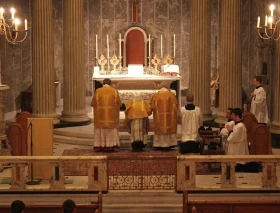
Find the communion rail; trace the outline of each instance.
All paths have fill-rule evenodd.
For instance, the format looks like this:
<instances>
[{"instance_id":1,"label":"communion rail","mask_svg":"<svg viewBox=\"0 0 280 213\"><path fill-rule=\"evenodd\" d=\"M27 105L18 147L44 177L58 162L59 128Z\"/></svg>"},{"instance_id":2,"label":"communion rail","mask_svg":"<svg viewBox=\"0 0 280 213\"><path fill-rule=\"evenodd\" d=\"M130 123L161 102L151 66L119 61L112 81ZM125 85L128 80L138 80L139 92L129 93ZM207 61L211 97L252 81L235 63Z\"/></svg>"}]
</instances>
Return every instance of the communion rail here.
<instances>
[{"instance_id":1,"label":"communion rail","mask_svg":"<svg viewBox=\"0 0 280 213\"><path fill-rule=\"evenodd\" d=\"M197 189L210 190L214 188L220 190L230 189L239 190L249 189L256 190L278 190L280 183L277 176L280 176L279 166L280 160L280 155L275 155L221 156L180 155L176 157L146 156L140 157L130 156L131 157L84 156L0 156L0 162L4 165L8 165L12 168L4 172L5 176L10 178L9 184L0 184L0 191L11 190L17 190L26 191L30 190L63 191L88 191L129 190L169 190L182 191L185 189ZM28 185L31 176L29 167L38 168L38 163L44 171L48 165L50 168L48 178L44 178L38 186ZM248 174L235 172L236 161L241 162L259 162L262 166L262 171L258 173L252 173ZM78 170L86 164L86 171L84 167L83 177L78 177L78 181L74 180L72 184L67 184L69 174L65 172L66 167L73 164ZM215 164L221 167L213 174L210 170L203 173L198 173L197 168L208 163ZM253 184L248 183L244 185L245 179L253 180ZM0 172L0 179L4 177ZM84 184L79 183L83 180ZM36 175L34 178L39 179Z\"/></svg>"}]
</instances>

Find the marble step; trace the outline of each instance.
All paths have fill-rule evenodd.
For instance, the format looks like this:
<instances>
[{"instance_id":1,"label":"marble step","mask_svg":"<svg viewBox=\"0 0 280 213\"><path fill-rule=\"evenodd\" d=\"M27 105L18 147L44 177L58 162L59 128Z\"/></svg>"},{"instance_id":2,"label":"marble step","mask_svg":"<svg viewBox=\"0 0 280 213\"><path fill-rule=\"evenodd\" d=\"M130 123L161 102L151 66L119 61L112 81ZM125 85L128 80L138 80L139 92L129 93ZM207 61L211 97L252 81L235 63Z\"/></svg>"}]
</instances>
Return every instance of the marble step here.
<instances>
[{"instance_id":1,"label":"marble step","mask_svg":"<svg viewBox=\"0 0 280 213\"><path fill-rule=\"evenodd\" d=\"M182 212L182 194L178 194L173 191L160 190L150 191L146 190L142 191L133 191L135 192L119 190L121 191L112 191L107 194L103 194L103 206L104 212L113 213L129 212L133 213L136 212L140 212L139 209L143 213L153 212L172 213Z\"/></svg>"},{"instance_id":2,"label":"marble step","mask_svg":"<svg viewBox=\"0 0 280 213\"><path fill-rule=\"evenodd\" d=\"M182 213L182 205L168 204L129 204L123 205L116 204L112 205L103 205L103 212L110 213L140 213L138 212L145 213Z\"/></svg>"}]
</instances>

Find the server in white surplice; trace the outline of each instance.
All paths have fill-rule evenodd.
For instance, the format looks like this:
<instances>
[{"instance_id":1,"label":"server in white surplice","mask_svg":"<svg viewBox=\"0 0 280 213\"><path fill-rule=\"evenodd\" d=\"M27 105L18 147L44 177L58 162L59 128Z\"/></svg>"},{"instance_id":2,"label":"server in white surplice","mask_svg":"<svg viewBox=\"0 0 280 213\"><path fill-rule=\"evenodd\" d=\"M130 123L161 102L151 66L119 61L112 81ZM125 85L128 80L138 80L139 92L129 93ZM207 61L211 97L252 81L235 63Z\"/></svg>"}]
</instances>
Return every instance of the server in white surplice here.
<instances>
[{"instance_id":1,"label":"server in white surplice","mask_svg":"<svg viewBox=\"0 0 280 213\"><path fill-rule=\"evenodd\" d=\"M227 154L230 155L247 155L249 154L247 138L247 131L245 126L242 121L242 110L239 108L234 108L232 114L232 118L235 122L235 124L232 128L232 126L228 126L226 127L229 132L229 135L227 139L228 145L228 149Z\"/></svg>"}]
</instances>

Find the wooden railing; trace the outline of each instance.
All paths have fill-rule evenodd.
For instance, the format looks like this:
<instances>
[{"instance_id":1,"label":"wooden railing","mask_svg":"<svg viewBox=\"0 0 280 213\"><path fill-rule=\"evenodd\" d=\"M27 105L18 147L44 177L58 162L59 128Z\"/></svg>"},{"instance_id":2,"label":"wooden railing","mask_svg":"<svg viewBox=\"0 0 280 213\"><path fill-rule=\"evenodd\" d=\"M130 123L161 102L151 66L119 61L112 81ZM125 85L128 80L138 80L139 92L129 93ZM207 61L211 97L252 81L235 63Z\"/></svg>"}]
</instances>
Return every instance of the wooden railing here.
<instances>
[{"instance_id":1,"label":"wooden railing","mask_svg":"<svg viewBox=\"0 0 280 213\"><path fill-rule=\"evenodd\" d=\"M99 192L97 198L97 202L96 202L89 204L76 204L76 212L79 213L79 212L84 213L102 213L102 194L103 193ZM62 211L62 205L32 205L28 204L30 205L26 205L24 212L33 213L42 213L40 212L49 213L61 213ZM11 204L7 205L0 205L0 213L10 213L11 211Z\"/></svg>"}]
</instances>

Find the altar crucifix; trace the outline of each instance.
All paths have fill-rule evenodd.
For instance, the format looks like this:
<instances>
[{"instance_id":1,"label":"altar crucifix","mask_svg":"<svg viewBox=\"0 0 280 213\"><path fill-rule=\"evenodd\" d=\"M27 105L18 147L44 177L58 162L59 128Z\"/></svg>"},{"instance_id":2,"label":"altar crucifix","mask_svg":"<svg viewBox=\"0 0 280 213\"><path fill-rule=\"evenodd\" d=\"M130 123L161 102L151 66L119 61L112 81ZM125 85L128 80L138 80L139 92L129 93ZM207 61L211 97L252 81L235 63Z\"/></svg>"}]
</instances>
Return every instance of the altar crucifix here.
<instances>
[{"instance_id":1,"label":"altar crucifix","mask_svg":"<svg viewBox=\"0 0 280 213\"><path fill-rule=\"evenodd\" d=\"M137 23L138 21L138 5L137 0L132 0L132 23Z\"/></svg>"}]
</instances>

